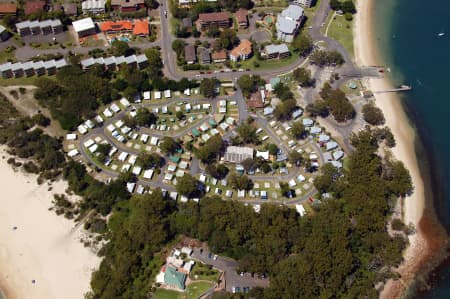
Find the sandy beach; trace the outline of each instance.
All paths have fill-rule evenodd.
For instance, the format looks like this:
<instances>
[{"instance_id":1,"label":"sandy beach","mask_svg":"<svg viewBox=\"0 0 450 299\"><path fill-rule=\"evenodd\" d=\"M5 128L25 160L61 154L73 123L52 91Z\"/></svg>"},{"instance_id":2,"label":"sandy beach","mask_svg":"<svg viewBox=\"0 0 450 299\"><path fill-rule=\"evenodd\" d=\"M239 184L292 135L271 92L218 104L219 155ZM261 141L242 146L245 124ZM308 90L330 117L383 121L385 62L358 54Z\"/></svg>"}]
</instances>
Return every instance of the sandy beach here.
<instances>
[{"instance_id":1,"label":"sandy beach","mask_svg":"<svg viewBox=\"0 0 450 299\"><path fill-rule=\"evenodd\" d=\"M62 216L57 216L54 211L49 211L54 193L62 194L67 187L67 183L60 181L52 184L53 191L49 192L47 182L40 186L36 182L36 176L23 173L20 169L16 173L6 161L8 156L4 153L4 148L0 146L0 180L2 184L2 193L0 205L0 286L8 299L19 299L28 298L39 299L84 298L84 293L88 292L91 273L99 264L100 260L89 248L85 248L79 241L82 233L82 228L75 228L75 223L66 219Z\"/></svg>"},{"instance_id":2,"label":"sandy beach","mask_svg":"<svg viewBox=\"0 0 450 299\"><path fill-rule=\"evenodd\" d=\"M414 187L414 194L404 199L403 214L405 224L413 223L417 232L409 237L410 244L404 255L404 261L397 271L401 274L401 279L395 281L389 280L386 284L380 296L382 298L398 298L412 281L417 273L423 265L433 247L427 238L429 232L425 232L425 222L430 222L430 217L423 217L425 209L425 194L424 183L419 168L414 145L415 133L409 122L398 97L393 93L375 94L377 106L382 109L386 119L386 125L391 128L397 144L393 151L394 156L403 162L410 172ZM373 36L372 19L374 0L358 0L357 5L358 11L355 22L354 34L355 56L357 64L361 66L380 65L381 63L377 54L377 49ZM373 91L378 91L393 88L388 79L369 79L366 86Z\"/></svg>"}]
</instances>

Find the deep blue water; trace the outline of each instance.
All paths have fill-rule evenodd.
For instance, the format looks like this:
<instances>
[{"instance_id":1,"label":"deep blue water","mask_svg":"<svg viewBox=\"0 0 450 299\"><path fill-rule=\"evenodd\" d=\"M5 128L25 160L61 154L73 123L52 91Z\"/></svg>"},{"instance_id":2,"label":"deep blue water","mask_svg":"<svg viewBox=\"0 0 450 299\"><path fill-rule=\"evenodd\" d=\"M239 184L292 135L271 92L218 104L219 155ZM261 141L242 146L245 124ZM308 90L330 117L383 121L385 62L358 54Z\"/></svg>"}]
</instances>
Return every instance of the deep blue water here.
<instances>
[{"instance_id":1,"label":"deep blue water","mask_svg":"<svg viewBox=\"0 0 450 299\"><path fill-rule=\"evenodd\" d=\"M449 230L450 226L450 195L447 191L450 181L450 74L450 0L425 1L421 0L376 0L375 14L376 34L382 59L392 69L392 79L395 84L407 83L413 86L412 92L404 95L403 99L407 113L418 132L425 152L421 151L418 156L423 167L428 169L430 173L431 190L433 194L435 209L442 224ZM419 298L450 298L450 265L442 267L435 277L432 290L426 294L421 294ZM438 36L439 32L447 33L443 36ZM430 195L426 200L432 200Z\"/></svg>"}]
</instances>

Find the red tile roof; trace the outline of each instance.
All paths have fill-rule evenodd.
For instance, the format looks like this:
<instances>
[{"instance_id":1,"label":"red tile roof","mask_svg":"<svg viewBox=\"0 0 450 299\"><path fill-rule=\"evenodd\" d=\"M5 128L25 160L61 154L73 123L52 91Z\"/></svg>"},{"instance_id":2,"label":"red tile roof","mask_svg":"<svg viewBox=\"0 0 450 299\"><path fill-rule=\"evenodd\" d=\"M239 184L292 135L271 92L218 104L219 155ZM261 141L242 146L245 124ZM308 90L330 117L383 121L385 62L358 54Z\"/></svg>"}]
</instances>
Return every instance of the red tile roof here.
<instances>
[{"instance_id":1,"label":"red tile roof","mask_svg":"<svg viewBox=\"0 0 450 299\"><path fill-rule=\"evenodd\" d=\"M215 12L213 13L200 13L199 16L199 20L202 22L216 22L225 21L229 20L229 16L228 13L224 12Z\"/></svg>"},{"instance_id":2,"label":"red tile roof","mask_svg":"<svg viewBox=\"0 0 450 299\"><path fill-rule=\"evenodd\" d=\"M250 98L251 99L247 100L247 106L251 108L263 108L264 106L264 105L260 91L256 91L258 92L253 93Z\"/></svg>"},{"instance_id":3,"label":"red tile roof","mask_svg":"<svg viewBox=\"0 0 450 299\"><path fill-rule=\"evenodd\" d=\"M24 7L24 11L25 15L29 15L37 12L44 9L46 2L44 1L29 1L25 3Z\"/></svg>"},{"instance_id":4,"label":"red tile roof","mask_svg":"<svg viewBox=\"0 0 450 299\"><path fill-rule=\"evenodd\" d=\"M100 27L101 31L115 31L130 30L130 32L133 28L133 25L131 21L119 21L115 22L111 21L107 21L102 23L101 23Z\"/></svg>"},{"instance_id":5,"label":"red tile roof","mask_svg":"<svg viewBox=\"0 0 450 299\"><path fill-rule=\"evenodd\" d=\"M133 33L135 35L149 35L150 31L149 26L149 22L146 20L136 20L134 24Z\"/></svg>"},{"instance_id":6,"label":"red tile roof","mask_svg":"<svg viewBox=\"0 0 450 299\"><path fill-rule=\"evenodd\" d=\"M248 19L247 14L248 16L248 11L244 9L239 9L235 14L236 18L238 23L248 23Z\"/></svg>"},{"instance_id":7,"label":"red tile roof","mask_svg":"<svg viewBox=\"0 0 450 299\"><path fill-rule=\"evenodd\" d=\"M227 53L223 50L218 52L213 52L212 55L212 59L215 60L222 60L227 59Z\"/></svg>"},{"instance_id":8,"label":"red tile roof","mask_svg":"<svg viewBox=\"0 0 450 299\"><path fill-rule=\"evenodd\" d=\"M236 58L241 56L242 55L248 56L249 55L252 53L252 46L251 42L247 39L242 39L244 40L241 40L240 44L233 49L230 54Z\"/></svg>"},{"instance_id":9,"label":"red tile roof","mask_svg":"<svg viewBox=\"0 0 450 299\"><path fill-rule=\"evenodd\" d=\"M0 3L0 14L15 14L17 10L17 6L16 4L8 3Z\"/></svg>"}]
</instances>

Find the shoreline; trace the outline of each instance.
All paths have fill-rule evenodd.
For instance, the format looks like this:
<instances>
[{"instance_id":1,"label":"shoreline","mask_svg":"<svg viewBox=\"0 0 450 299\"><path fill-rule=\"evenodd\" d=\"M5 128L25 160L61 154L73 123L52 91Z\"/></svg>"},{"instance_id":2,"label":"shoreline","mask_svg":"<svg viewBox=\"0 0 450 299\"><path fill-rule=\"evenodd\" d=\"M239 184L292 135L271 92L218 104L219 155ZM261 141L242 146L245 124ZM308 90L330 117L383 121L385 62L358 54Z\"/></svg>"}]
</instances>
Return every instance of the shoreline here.
<instances>
[{"instance_id":1,"label":"shoreline","mask_svg":"<svg viewBox=\"0 0 450 299\"><path fill-rule=\"evenodd\" d=\"M398 95L385 93L375 95L375 103L384 113L386 120L386 124L391 130L396 140L397 145L391 150L395 158L403 162L410 172L414 188L414 193L403 200L403 219L406 225L413 223L416 229L416 233L409 236L409 245L404 253L404 260L396 270L400 274L401 278L397 280L388 280L380 294L380 298L400 298L413 283L418 273L426 269L430 262L436 260L442 250L442 245L445 241L443 229L437 222L433 212L427 205L426 197L431 196L431 192L427 192L424 178L422 177L419 163L417 159L415 144L418 138L415 131L411 125ZM358 66L379 65L381 61L373 33L373 8L374 0L358 0L356 4L358 12L355 19L354 34L355 59ZM371 78L365 82L368 89L374 91L392 88L392 84L388 78L376 79Z\"/></svg>"},{"instance_id":2,"label":"shoreline","mask_svg":"<svg viewBox=\"0 0 450 299\"><path fill-rule=\"evenodd\" d=\"M1 266L0 279L0 287L7 299L34 298L38 299L67 298L83 298L85 293L90 290L90 279L92 271L99 266L100 260L89 248L84 246L80 241L84 234L82 227L76 228L73 220L69 220L48 209L52 207L53 194L64 194L68 184L61 180L48 184L38 185L36 181L37 176L25 173L22 169L16 170L6 162L9 156L5 151L6 147L0 146L0 178L4 185L0 208L0 262Z\"/></svg>"}]
</instances>

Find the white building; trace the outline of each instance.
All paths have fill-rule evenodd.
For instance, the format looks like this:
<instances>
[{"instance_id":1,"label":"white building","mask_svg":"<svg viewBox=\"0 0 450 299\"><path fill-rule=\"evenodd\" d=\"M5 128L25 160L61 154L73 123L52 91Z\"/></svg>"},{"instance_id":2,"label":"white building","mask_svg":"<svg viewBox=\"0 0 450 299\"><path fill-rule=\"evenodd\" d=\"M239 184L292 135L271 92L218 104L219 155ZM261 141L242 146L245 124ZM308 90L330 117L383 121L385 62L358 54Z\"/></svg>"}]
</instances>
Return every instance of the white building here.
<instances>
[{"instance_id":1,"label":"white building","mask_svg":"<svg viewBox=\"0 0 450 299\"><path fill-rule=\"evenodd\" d=\"M310 8L313 4L316 1L314 0L293 0L293 3L300 5L301 5L306 8Z\"/></svg>"},{"instance_id":2,"label":"white building","mask_svg":"<svg viewBox=\"0 0 450 299\"><path fill-rule=\"evenodd\" d=\"M303 20L304 16L304 12L303 8L297 5L290 5L285 9L278 15L276 24L277 32L277 38L282 41L287 42L292 42Z\"/></svg>"},{"instance_id":3,"label":"white building","mask_svg":"<svg viewBox=\"0 0 450 299\"><path fill-rule=\"evenodd\" d=\"M84 14L89 14L87 13L96 14L104 13L105 11L105 5L106 1L104 0L88 0L82 2L82 10Z\"/></svg>"},{"instance_id":4,"label":"white building","mask_svg":"<svg viewBox=\"0 0 450 299\"><path fill-rule=\"evenodd\" d=\"M96 27L92 19L93 18L86 18L72 22L72 25L74 30L77 34L79 38L95 34L96 32Z\"/></svg>"}]
</instances>

